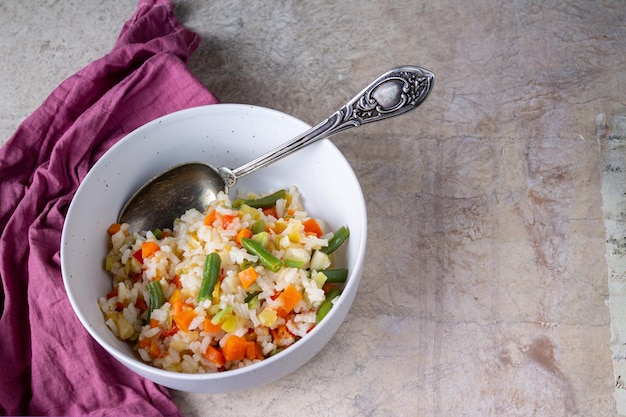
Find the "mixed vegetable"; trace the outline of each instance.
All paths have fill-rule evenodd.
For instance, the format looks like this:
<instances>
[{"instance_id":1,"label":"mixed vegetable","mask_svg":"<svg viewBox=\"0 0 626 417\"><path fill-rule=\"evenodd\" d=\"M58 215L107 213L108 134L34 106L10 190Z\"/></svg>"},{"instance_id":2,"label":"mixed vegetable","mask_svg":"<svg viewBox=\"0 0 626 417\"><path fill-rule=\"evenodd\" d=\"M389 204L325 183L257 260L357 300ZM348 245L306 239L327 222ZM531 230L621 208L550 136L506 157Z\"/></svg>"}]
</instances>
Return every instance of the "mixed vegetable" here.
<instances>
[{"instance_id":1,"label":"mixed vegetable","mask_svg":"<svg viewBox=\"0 0 626 417\"><path fill-rule=\"evenodd\" d=\"M173 230L158 230L137 234L128 232L128 225L113 224L108 230L113 245L105 262L114 279L113 291L99 301L108 326L119 338L131 342L143 360L162 368L182 372L202 372L221 371L254 363L287 348L309 332L329 313L348 276L348 269L334 268L334 252L350 237L349 229L344 226L327 233L323 221L308 216L301 205L299 192L293 187L262 196L250 195L231 202L227 195L220 193L218 200L203 213L191 209L176 221Z\"/></svg>"}]
</instances>

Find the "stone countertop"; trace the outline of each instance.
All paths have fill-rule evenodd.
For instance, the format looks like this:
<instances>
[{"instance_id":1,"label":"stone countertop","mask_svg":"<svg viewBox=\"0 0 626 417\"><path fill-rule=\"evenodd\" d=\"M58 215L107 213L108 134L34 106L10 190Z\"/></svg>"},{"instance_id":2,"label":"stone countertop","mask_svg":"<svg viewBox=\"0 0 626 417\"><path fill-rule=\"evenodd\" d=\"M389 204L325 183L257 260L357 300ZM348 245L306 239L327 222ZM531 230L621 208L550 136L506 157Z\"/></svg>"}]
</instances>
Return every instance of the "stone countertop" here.
<instances>
[{"instance_id":1,"label":"stone countertop","mask_svg":"<svg viewBox=\"0 0 626 417\"><path fill-rule=\"evenodd\" d=\"M623 197L625 193L626 85L626 7L623 1L414 1L369 2L346 0L340 2L180 0L176 9L179 19L203 38L189 64L193 73L224 102L247 103L274 108L313 124L324 118L385 69L402 64L422 65L436 73L435 89L422 108L404 117L365 126L332 139L354 167L366 195L369 218L368 254L360 290L346 321L331 341L312 361L278 382L243 393L206 395L171 392L185 415L438 416L626 416L626 312L626 305ZM61 81L110 50L121 28L137 7L134 1L29 0L0 3L0 53L0 143L5 143L19 125Z\"/></svg>"}]
</instances>

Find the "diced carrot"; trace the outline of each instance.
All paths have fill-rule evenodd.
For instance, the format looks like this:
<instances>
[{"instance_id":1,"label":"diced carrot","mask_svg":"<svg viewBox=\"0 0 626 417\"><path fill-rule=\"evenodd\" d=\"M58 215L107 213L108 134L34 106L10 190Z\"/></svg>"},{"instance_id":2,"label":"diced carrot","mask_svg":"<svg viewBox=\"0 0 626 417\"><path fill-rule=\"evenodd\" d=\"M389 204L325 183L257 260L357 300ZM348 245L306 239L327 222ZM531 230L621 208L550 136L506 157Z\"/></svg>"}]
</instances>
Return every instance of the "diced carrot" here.
<instances>
[{"instance_id":1,"label":"diced carrot","mask_svg":"<svg viewBox=\"0 0 626 417\"><path fill-rule=\"evenodd\" d=\"M277 234L283 233L282 232L286 229L287 229L288 224L286 222L282 221L279 221L275 223L275 227L274 229Z\"/></svg>"},{"instance_id":2,"label":"diced carrot","mask_svg":"<svg viewBox=\"0 0 626 417\"><path fill-rule=\"evenodd\" d=\"M289 314L289 313L284 307L280 306L275 309L278 316L279 317L285 319Z\"/></svg>"},{"instance_id":3,"label":"diced carrot","mask_svg":"<svg viewBox=\"0 0 626 417\"><path fill-rule=\"evenodd\" d=\"M330 290L337 287L335 284L331 283L324 283L322 287L323 291L327 294L331 291Z\"/></svg>"},{"instance_id":4,"label":"diced carrot","mask_svg":"<svg viewBox=\"0 0 626 417\"><path fill-rule=\"evenodd\" d=\"M281 220L269 225L269 230L276 234L280 234L281 233L287 228L288 224L285 222Z\"/></svg>"},{"instance_id":5,"label":"diced carrot","mask_svg":"<svg viewBox=\"0 0 626 417\"><path fill-rule=\"evenodd\" d=\"M167 337L174 335L176 332L177 334L178 329L175 322L172 322L171 326L167 329L165 329L162 331L162 335L164 338Z\"/></svg>"},{"instance_id":6,"label":"diced carrot","mask_svg":"<svg viewBox=\"0 0 626 417\"><path fill-rule=\"evenodd\" d=\"M159 326L159 324L158 320L152 319L151 318L149 324L150 328L155 328Z\"/></svg>"},{"instance_id":7,"label":"diced carrot","mask_svg":"<svg viewBox=\"0 0 626 417\"><path fill-rule=\"evenodd\" d=\"M222 352L226 361L230 361L241 360L245 357L247 349L247 340L242 337L234 335L230 335L226 340L222 348Z\"/></svg>"},{"instance_id":8,"label":"diced carrot","mask_svg":"<svg viewBox=\"0 0 626 417\"><path fill-rule=\"evenodd\" d=\"M172 305L175 303L183 301L182 296L181 290L177 288L176 291L175 289L169 299L169 303Z\"/></svg>"},{"instance_id":9,"label":"diced carrot","mask_svg":"<svg viewBox=\"0 0 626 417\"><path fill-rule=\"evenodd\" d=\"M194 319L196 315L192 307L185 303L181 291L177 288L170 297L169 302L171 305L170 309L173 320L177 328L184 331L188 331L190 323Z\"/></svg>"},{"instance_id":10,"label":"diced carrot","mask_svg":"<svg viewBox=\"0 0 626 417\"><path fill-rule=\"evenodd\" d=\"M278 219L278 216L277 211L275 206L272 207L264 208L263 207L262 211L265 216L271 216L277 219Z\"/></svg>"},{"instance_id":11,"label":"diced carrot","mask_svg":"<svg viewBox=\"0 0 626 417\"><path fill-rule=\"evenodd\" d=\"M313 234L318 237L321 237L323 234L322 230L320 226L317 221L313 218L311 218L303 222L304 230L306 234Z\"/></svg>"},{"instance_id":12,"label":"diced carrot","mask_svg":"<svg viewBox=\"0 0 626 417\"><path fill-rule=\"evenodd\" d=\"M265 359L264 358L263 350L262 346L258 343L255 343L255 349L256 359L261 360Z\"/></svg>"},{"instance_id":13,"label":"diced carrot","mask_svg":"<svg viewBox=\"0 0 626 417\"><path fill-rule=\"evenodd\" d=\"M179 275L175 275L172 279L172 281L178 290L182 288L182 284L180 280L180 276Z\"/></svg>"},{"instance_id":14,"label":"diced carrot","mask_svg":"<svg viewBox=\"0 0 626 417\"><path fill-rule=\"evenodd\" d=\"M227 229L234 221L234 220L238 218L238 215L231 215L226 214L222 215L222 225L223 229Z\"/></svg>"},{"instance_id":15,"label":"diced carrot","mask_svg":"<svg viewBox=\"0 0 626 417\"><path fill-rule=\"evenodd\" d=\"M184 307L175 313L172 310L172 318L175 323L180 330L187 331L189 330L189 326L193 320L196 316L194 309Z\"/></svg>"},{"instance_id":16,"label":"diced carrot","mask_svg":"<svg viewBox=\"0 0 626 417\"><path fill-rule=\"evenodd\" d=\"M221 324L222 323L214 324L213 324L210 318L205 318L205 319L203 323L203 328L205 332L213 333L222 331Z\"/></svg>"},{"instance_id":17,"label":"diced carrot","mask_svg":"<svg viewBox=\"0 0 626 417\"><path fill-rule=\"evenodd\" d=\"M258 276L258 274L252 265L244 270L239 272L238 276L241 282L243 288L246 289L255 282Z\"/></svg>"},{"instance_id":18,"label":"diced carrot","mask_svg":"<svg viewBox=\"0 0 626 417\"><path fill-rule=\"evenodd\" d=\"M121 230L121 224L117 223L113 223L108 227L107 231L109 235L113 235Z\"/></svg>"},{"instance_id":19,"label":"diced carrot","mask_svg":"<svg viewBox=\"0 0 626 417\"><path fill-rule=\"evenodd\" d=\"M138 297L135 303L135 307L142 312L147 311L148 307L145 301L141 296L139 299Z\"/></svg>"},{"instance_id":20,"label":"diced carrot","mask_svg":"<svg viewBox=\"0 0 626 417\"><path fill-rule=\"evenodd\" d=\"M278 327L278 333L280 338L282 339L293 338L293 334L289 331L287 326L286 325L282 325Z\"/></svg>"},{"instance_id":21,"label":"diced carrot","mask_svg":"<svg viewBox=\"0 0 626 417\"><path fill-rule=\"evenodd\" d=\"M160 250L160 248L156 242L152 241L147 241L142 243L141 251L141 255L144 259L148 257L153 256L156 252Z\"/></svg>"},{"instance_id":22,"label":"diced carrot","mask_svg":"<svg viewBox=\"0 0 626 417\"><path fill-rule=\"evenodd\" d=\"M214 363L219 367L223 367L225 364L225 359L223 353L216 347L211 345L210 344L204 354L205 358Z\"/></svg>"},{"instance_id":23,"label":"diced carrot","mask_svg":"<svg viewBox=\"0 0 626 417\"><path fill-rule=\"evenodd\" d=\"M292 311L296 304L302 300L302 294L293 284L289 284L283 291L278 298L281 303L282 301L282 306L288 313Z\"/></svg>"},{"instance_id":24,"label":"diced carrot","mask_svg":"<svg viewBox=\"0 0 626 417\"><path fill-rule=\"evenodd\" d=\"M161 354L161 350L158 345L154 340L151 340L151 342L149 350L149 355L153 358L158 358Z\"/></svg>"},{"instance_id":25,"label":"diced carrot","mask_svg":"<svg viewBox=\"0 0 626 417\"><path fill-rule=\"evenodd\" d=\"M139 341L139 346L144 349L150 347L152 340L148 338L146 338Z\"/></svg>"},{"instance_id":26,"label":"diced carrot","mask_svg":"<svg viewBox=\"0 0 626 417\"><path fill-rule=\"evenodd\" d=\"M111 292L107 293L106 298L109 299L113 297L118 295L118 286L114 286Z\"/></svg>"},{"instance_id":27,"label":"diced carrot","mask_svg":"<svg viewBox=\"0 0 626 417\"><path fill-rule=\"evenodd\" d=\"M211 226L214 222L216 219L216 211L217 210L213 209L205 216L204 221L204 225L209 226Z\"/></svg>"},{"instance_id":28,"label":"diced carrot","mask_svg":"<svg viewBox=\"0 0 626 417\"><path fill-rule=\"evenodd\" d=\"M245 355L247 359L252 360L256 359L256 342L254 341L248 341L246 351L246 355Z\"/></svg>"},{"instance_id":29,"label":"diced carrot","mask_svg":"<svg viewBox=\"0 0 626 417\"><path fill-rule=\"evenodd\" d=\"M170 308L172 316L173 316L182 310L184 304L181 291L179 289L175 289L170 297L169 302L171 306Z\"/></svg>"},{"instance_id":30,"label":"diced carrot","mask_svg":"<svg viewBox=\"0 0 626 417\"><path fill-rule=\"evenodd\" d=\"M170 302L171 306L170 309L172 317L179 313L181 311L182 311L184 303L181 301L175 301L174 303Z\"/></svg>"},{"instance_id":31,"label":"diced carrot","mask_svg":"<svg viewBox=\"0 0 626 417\"><path fill-rule=\"evenodd\" d=\"M251 230L247 228L242 228L237 234L235 240L237 244L241 244L241 239L244 238L248 238L252 237L253 233L252 230Z\"/></svg>"},{"instance_id":32,"label":"diced carrot","mask_svg":"<svg viewBox=\"0 0 626 417\"><path fill-rule=\"evenodd\" d=\"M271 333L277 346L284 346L289 345L294 342L294 337L292 333L288 330L287 326L283 324L274 329L269 330Z\"/></svg>"}]
</instances>

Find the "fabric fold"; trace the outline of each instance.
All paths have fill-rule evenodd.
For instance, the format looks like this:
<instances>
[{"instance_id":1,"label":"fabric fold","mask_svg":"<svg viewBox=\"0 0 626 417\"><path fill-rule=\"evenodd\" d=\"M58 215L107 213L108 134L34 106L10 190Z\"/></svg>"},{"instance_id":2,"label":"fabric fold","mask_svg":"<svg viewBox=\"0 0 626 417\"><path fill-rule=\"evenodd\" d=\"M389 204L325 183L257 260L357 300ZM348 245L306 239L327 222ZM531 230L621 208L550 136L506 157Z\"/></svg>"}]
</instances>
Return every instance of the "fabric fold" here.
<instances>
[{"instance_id":1,"label":"fabric fold","mask_svg":"<svg viewBox=\"0 0 626 417\"><path fill-rule=\"evenodd\" d=\"M200 43L198 35L182 26L175 16L173 3L165 0L141 0L133 16L125 23L111 52L90 64L61 83L35 112L24 121L0 151L0 274L4 295L4 303L0 320L0 333L4 336L0 348L4 364L0 379L0 411L7 415L181 415L166 390L129 371L97 345L75 316L65 292L60 269L60 238L65 214L79 183L102 154L126 134L157 117L186 108L219 102L187 68L186 61Z\"/></svg>"}]
</instances>

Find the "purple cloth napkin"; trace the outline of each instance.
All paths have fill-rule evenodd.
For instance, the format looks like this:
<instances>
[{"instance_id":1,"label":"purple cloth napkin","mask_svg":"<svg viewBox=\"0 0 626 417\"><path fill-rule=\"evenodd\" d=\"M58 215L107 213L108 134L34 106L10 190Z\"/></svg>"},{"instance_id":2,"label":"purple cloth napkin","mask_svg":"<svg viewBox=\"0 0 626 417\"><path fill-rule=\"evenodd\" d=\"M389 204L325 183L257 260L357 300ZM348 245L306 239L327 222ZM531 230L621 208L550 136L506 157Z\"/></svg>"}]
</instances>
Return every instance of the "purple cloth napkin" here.
<instances>
[{"instance_id":1,"label":"purple cloth napkin","mask_svg":"<svg viewBox=\"0 0 626 417\"><path fill-rule=\"evenodd\" d=\"M60 269L60 239L65 214L75 190L90 168L106 150L129 132L157 117L188 107L216 103L217 99L188 71L185 62L199 44L199 37L182 26L174 16L172 3L167 0L141 0L133 16L124 26L112 51L64 81L18 129L0 151L0 273L4 294L4 304L0 321L0 359L0 410L1 414L62 415L181 415L166 390L130 372L98 346L82 326L74 314L65 292Z\"/></svg>"}]
</instances>

